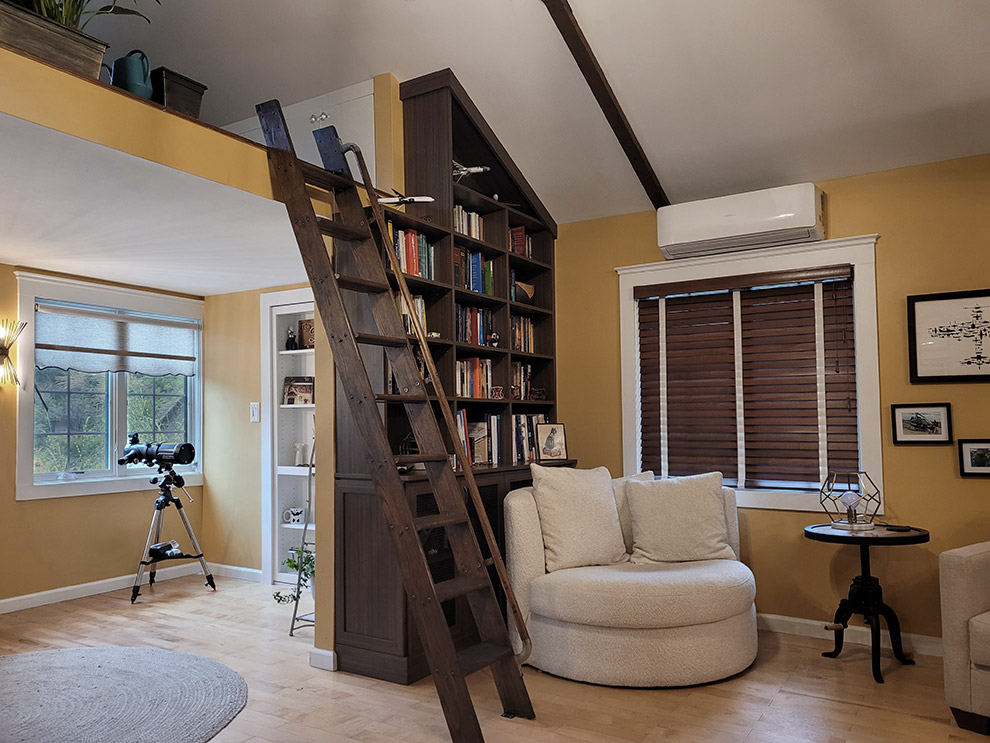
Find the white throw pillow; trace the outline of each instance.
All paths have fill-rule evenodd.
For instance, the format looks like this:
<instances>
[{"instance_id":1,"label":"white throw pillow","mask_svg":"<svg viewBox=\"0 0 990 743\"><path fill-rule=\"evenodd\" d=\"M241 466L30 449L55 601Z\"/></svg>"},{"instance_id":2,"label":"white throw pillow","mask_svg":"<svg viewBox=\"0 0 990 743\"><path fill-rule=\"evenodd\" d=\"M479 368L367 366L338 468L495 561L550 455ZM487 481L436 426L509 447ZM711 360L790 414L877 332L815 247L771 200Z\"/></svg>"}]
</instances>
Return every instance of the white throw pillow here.
<instances>
[{"instance_id":1,"label":"white throw pillow","mask_svg":"<svg viewBox=\"0 0 990 743\"><path fill-rule=\"evenodd\" d=\"M633 549L633 536L631 516L628 505L625 486L629 480L641 480L645 481L654 479L654 474L651 470L633 475L620 478L616 478L612 480L613 493L617 508L621 530L627 553L631 553Z\"/></svg>"},{"instance_id":2,"label":"white throw pillow","mask_svg":"<svg viewBox=\"0 0 990 743\"><path fill-rule=\"evenodd\" d=\"M611 475L605 466L585 471L566 467L544 467L535 464L531 466L534 498L537 506L544 543L547 572L582 566L611 564L625 561L629 558L625 548L612 489Z\"/></svg>"},{"instance_id":3,"label":"white throw pillow","mask_svg":"<svg viewBox=\"0 0 990 743\"><path fill-rule=\"evenodd\" d=\"M728 543L722 491L722 477L719 472L699 475L650 481L629 481L626 485L626 493L632 519L634 545L631 561L638 564L657 562L677 562L718 559L735 559L735 555Z\"/></svg>"}]
</instances>

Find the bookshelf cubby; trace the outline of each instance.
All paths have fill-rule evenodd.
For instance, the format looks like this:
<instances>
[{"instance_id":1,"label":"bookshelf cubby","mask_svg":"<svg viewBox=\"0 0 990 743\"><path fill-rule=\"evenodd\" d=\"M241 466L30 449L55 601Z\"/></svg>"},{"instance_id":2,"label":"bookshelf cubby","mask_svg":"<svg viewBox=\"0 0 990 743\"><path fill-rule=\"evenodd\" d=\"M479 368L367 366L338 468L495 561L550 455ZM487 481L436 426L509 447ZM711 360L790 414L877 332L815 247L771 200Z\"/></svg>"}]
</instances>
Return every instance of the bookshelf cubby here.
<instances>
[{"instance_id":1,"label":"bookshelf cubby","mask_svg":"<svg viewBox=\"0 0 990 743\"><path fill-rule=\"evenodd\" d=\"M502 547L502 499L509 490L531 484L528 462L513 462L513 416L544 416L547 422L556 422L556 361L554 304L554 247L556 224L449 69L402 83L406 194L434 196L434 202L385 209L392 230L417 231L433 245L433 278L405 274L412 294L423 297L429 344L450 409L470 425L498 419L498 433L485 448L501 462L473 467L493 527ZM335 570L336 598L335 646L340 669L408 684L426 674L425 660L411 624L389 539L370 480L368 465L346 406L336 406ZM408 445L409 424L402 402L386 399L378 403L393 453ZM488 376L485 395L458 394L458 363L478 359ZM432 506L424 473L414 470L405 476L411 505L417 515L428 515ZM392 393L385 351L366 350L364 356L376 393ZM460 598L444 608L456 638L466 639L475 630ZM458 320L488 314L488 329L499 336L472 334L473 343L458 330ZM531 351L513 350L512 327L526 324L532 339ZM513 369L524 366L530 393L528 399L514 399ZM488 171L454 179L453 163L488 166ZM482 269L482 285L463 280L470 261ZM454 219L468 220L481 231L473 237L458 229ZM346 248L336 251L339 272L348 273ZM435 547L437 569L445 569L443 539ZM457 445L440 425L449 453ZM427 382L426 391L436 397L436 389ZM517 242L515 253L510 232L514 228ZM415 255L406 255L406 264L415 263ZM362 317L359 307L350 317Z\"/></svg>"}]
</instances>

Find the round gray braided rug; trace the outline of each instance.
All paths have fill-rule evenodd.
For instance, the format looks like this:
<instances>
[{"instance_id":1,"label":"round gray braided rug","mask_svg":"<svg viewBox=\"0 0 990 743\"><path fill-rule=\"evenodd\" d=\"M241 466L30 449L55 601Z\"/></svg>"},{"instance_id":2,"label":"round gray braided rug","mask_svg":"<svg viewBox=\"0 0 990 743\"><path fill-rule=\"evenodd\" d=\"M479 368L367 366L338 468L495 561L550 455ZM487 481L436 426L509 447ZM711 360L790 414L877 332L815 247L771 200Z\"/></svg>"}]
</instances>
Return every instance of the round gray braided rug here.
<instances>
[{"instance_id":1,"label":"round gray braided rug","mask_svg":"<svg viewBox=\"0 0 990 743\"><path fill-rule=\"evenodd\" d=\"M240 675L219 662L204 657L151 648L102 647L53 650L0 656L0 743L204 743L226 726L243 708L247 699L247 684Z\"/></svg>"}]
</instances>

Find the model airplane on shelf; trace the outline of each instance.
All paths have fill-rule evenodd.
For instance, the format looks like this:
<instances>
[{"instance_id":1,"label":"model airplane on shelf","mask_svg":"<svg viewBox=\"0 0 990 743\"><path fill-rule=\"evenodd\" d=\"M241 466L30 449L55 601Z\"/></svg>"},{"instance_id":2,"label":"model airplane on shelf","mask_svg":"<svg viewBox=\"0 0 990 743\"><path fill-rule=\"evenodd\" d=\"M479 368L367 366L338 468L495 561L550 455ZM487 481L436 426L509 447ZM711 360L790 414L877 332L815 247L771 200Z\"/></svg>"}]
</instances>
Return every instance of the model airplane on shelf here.
<instances>
[{"instance_id":1,"label":"model airplane on shelf","mask_svg":"<svg viewBox=\"0 0 990 743\"><path fill-rule=\"evenodd\" d=\"M380 204L389 205L399 205L419 203L431 203L435 201L434 197L426 196L406 196L393 188L394 197L385 197L378 200Z\"/></svg>"},{"instance_id":2,"label":"model airplane on shelf","mask_svg":"<svg viewBox=\"0 0 990 743\"><path fill-rule=\"evenodd\" d=\"M462 165L456 161L452 161L453 165L453 177L459 181L462 177L469 175L478 174L490 171L490 166L466 166Z\"/></svg>"}]
</instances>

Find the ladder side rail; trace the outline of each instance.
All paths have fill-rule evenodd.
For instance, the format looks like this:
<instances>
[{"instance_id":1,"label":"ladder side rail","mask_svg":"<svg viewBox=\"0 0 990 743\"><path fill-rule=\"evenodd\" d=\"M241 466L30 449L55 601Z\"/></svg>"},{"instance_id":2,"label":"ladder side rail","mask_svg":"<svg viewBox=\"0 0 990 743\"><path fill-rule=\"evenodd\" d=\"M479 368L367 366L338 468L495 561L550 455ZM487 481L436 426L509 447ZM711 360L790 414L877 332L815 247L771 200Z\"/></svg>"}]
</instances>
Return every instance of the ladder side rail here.
<instances>
[{"instance_id":1,"label":"ladder side rail","mask_svg":"<svg viewBox=\"0 0 990 743\"><path fill-rule=\"evenodd\" d=\"M372 478L379 496L379 503L397 551L398 562L431 667L438 694L452 738L457 743L483 743L483 737L464 677L460 672L455 651L418 536L413 527L413 515L386 439L372 389L335 280L328 251L322 237L278 103L273 101L257 106L268 149L268 154L277 195L286 205L313 291L317 308L331 344L331 349L347 399L368 452Z\"/></svg>"},{"instance_id":2,"label":"ladder side rail","mask_svg":"<svg viewBox=\"0 0 990 743\"><path fill-rule=\"evenodd\" d=\"M474 475L470 460L459 441L455 419L445 395L438 372L428 346L425 334L415 313L410 314L415 335L423 350L424 361L440 401L440 408L453 441L458 462L463 472L468 492L472 500L498 576L506 595L507 603L524 645L523 656L528 656L531 648L531 642L527 627L509 578L495 535L487 516ZM387 231L383 211L373 188L366 187L380 242L384 244ZM400 292L409 307L413 307L412 296L401 270L390 249L386 249ZM354 150L364 183L371 184L371 178L364 159L358 148Z\"/></svg>"}]
</instances>

